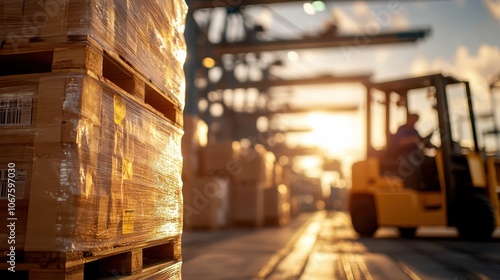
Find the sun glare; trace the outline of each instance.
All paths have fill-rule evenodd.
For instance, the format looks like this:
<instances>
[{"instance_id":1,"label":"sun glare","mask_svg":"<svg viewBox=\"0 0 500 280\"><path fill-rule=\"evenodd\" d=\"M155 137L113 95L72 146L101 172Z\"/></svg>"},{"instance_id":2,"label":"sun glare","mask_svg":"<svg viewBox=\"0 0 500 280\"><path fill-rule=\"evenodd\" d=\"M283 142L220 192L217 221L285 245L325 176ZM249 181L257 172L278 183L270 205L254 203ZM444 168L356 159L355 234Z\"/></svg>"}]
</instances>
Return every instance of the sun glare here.
<instances>
[{"instance_id":1,"label":"sun glare","mask_svg":"<svg viewBox=\"0 0 500 280\"><path fill-rule=\"evenodd\" d=\"M320 114L311 114L308 118L310 126L313 128L313 132L308 135L306 141L312 145L317 145L327 151L329 156L342 156L352 150L360 148L361 144L357 136L360 130L354 116L344 115Z\"/></svg>"}]
</instances>

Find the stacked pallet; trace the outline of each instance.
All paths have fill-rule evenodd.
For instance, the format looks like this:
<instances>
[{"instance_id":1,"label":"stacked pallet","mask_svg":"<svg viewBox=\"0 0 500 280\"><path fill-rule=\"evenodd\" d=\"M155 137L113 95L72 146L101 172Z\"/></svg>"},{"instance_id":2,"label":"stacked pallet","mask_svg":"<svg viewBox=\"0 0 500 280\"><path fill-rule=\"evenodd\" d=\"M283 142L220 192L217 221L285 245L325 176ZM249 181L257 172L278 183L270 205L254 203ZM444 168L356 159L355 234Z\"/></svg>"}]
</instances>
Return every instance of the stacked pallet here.
<instances>
[{"instance_id":1,"label":"stacked pallet","mask_svg":"<svg viewBox=\"0 0 500 280\"><path fill-rule=\"evenodd\" d=\"M190 161L200 165L197 166L185 164L186 171L185 173L190 175L183 178L184 184L184 225L185 229L191 229L216 230L228 226L229 204L230 183L233 171L232 170L239 157L240 149L238 142L224 141L215 143L209 143L205 146L200 147L197 158ZM203 127L200 131L205 134L201 138L206 138L206 131L203 125L197 125ZM191 157L188 153L185 157ZM185 146L186 151L189 148Z\"/></svg>"},{"instance_id":2,"label":"stacked pallet","mask_svg":"<svg viewBox=\"0 0 500 280\"><path fill-rule=\"evenodd\" d=\"M283 226L289 223L291 218L291 200L289 187L284 184L279 184L281 185L273 186L265 190L264 199L264 221L266 225L275 226Z\"/></svg>"},{"instance_id":3,"label":"stacked pallet","mask_svg":"<svg viewBox=\"0 0 500 280\"><path fill-rule=\"evenodd\" d=\"M115 1L107 0L31 0L27 1L5 0L0 3L0 40L2 44L3 53L10 51L16 53L35 48L49 50L57 46L69 47L74 44L85 43L98 46L108 52L119 56L160 89L164 93L175 99L180 103L184 103L184 84L183 64L186 54L184 39L184 19L186 11L186 6L183 0L169 1L164 0L156 1L150 0L146 1L126 0ZM71 66L72 59L56 61L61 67L76 68Z\"/></svg>"},{"instance_id":4,"label":"stacked pallet","mask_svg":"<svg viewBox=\"0 0 500 280\"><path fill-rule=\"evenodd\" d=\"M184 134L182 138L182 147L183 165L182 178L185 182L198 175L201 173L201 161L200 157L202 150L207 144L208 125L197 116L184 115Z\"/></svg>"},{"instance_id":5,"label":"stacked pallet","mask_svg":"<svg viewBox=\"0 0 500 280\"><path fill-rule=\"evenodd\" d=\"M200 137L196 131L188 131L188 128L195 130L199 125L185 125L186 130L185 135L191 135L183 140L184 170L183 176L184 186L184 228L190 230L196 229L215 230L228 226L259 227L265 225L285 225L291 220L291 193L287 182L290 177L281 164L277 162L273 153L267 150L261 145L255 145L255 147L241 148L238 142L224 141L212 143L202 146L195 139ZM202 129L202 138L206 139L206 129ZM192 122L197 118L191 117L185 120Z\"/></svg>"},{"instance_id":6,"label":"stacked pallet","mask_svg":"<svg viewBox=\"0 0 500 280\"><path fill-rule=\"evenodd\" d=\"M218 230L228 225L228 218L229 206L228 202L229 182L228 178L219 177L201 176L197 176L184 182L184 228L190 230Z\"/></svg>"},{"instance_id":7,"label":"stacked pallet","mask_svg":"<svg viewBox=\"0 0 500 280\"><path fill-rule=\"evenodd\" d=\"M289 165L284 165L282 168L282 183L289 187L288 188L290 192L289 198L290 208L290 214L292 218L295 217L300 214L299 198L297 194L292 187L292 182L294 182L297 180L297 176L293 171L291 166Z\"/></svg>"},{"instance_id":8,"label":"stacked pallet","mask_svg":"<svg viewBox=\"0 0 500 280\"><path fill-rule=\"evenodd\" d=\"M273 174L273 183L271 187L265 189L264 198L264 221L266 225L277 226L282 226L288 224L291 218L291 194L290 189L283 176L283 167L277 160L274 165Z\"/></svg>"},{"instance_id":9,"label":"stacked pallet","mask_svg":"<svg viewBox=\"0 0 500 280\"><path fill-rule=\"evenodd\" d=\"M183 25L186 7L183 1L82 0L10 1L0 1L0 63L13 67L1 67L0 76L0 170L2 187L0 198L0 220L12 219L15 229L0 227L0 250L7 256L0 268L8 274L13 259L18 279L95 279L112 275L149 276L164 279L180 279L182 216L181 144L184 89L182 64L185 56ZM8 242L13 235L16 244ZM11 213L6 210L15 204Z\"/></svg>"},{"instance_id":10,"label":"stacked pallet","mask_svg":"<svg viewBox=\"0 0 500 280\"><path fill-rule=\"evenodd\" d=\"M218 174L221 176L234 176L235 174L234 168L237 164L240 158L241 148L239 142L233 141L219 141L221 142L210 143L201 150L201 175L209 175Z\"/></svg>"},{"instance_id":11,"label":"stacked pallet","mask_svg":"<svg viewBox=\"0 0 500 280\"><path fill-rule=\"evenodd\" d=\"M243 150L240 158L238 162L239 172L234 176L233 185L231 189L231 206L232 222L236 225L253 226L258 227L263 225L265 217L264 207L265 190L273 187L273 174L275 159L274 153L268 151L261 145L256 145L255 147Z\"/></svg>"}]
</instances>

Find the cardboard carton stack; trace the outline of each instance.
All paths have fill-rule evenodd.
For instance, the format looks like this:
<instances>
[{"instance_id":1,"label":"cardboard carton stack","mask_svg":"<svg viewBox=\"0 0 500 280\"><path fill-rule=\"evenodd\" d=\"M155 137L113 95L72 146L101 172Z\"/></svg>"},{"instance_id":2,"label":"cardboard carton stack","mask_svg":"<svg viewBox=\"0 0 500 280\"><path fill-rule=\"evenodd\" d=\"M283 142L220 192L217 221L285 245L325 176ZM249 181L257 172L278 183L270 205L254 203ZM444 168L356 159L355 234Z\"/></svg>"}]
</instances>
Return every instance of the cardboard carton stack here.
<instances>
[{"instance_id":1,"label":"cardboard carton stack","mask_svg":"<svg viewBox=\"0 0 500 280\"><path fill-rule=\"evenodd\" d=\"M188 181L192 178L201 174L201 161L200 157L202 150L207 144L208 125L197 116L185 115L184 118L184 134L182 138L182 146L183 166L182 177L184 182Z\"/></svg>"},{"instance_id":2,"label":"cardboard carton stack","mask_svg":"<svg viewBox=\"0 0 500 280\"><path fill-rule=\"evenodd\" d=\"M8 208L7 172L15 172L16 250L20 269L24 267L30 279L89 279L112 275L114 270L124 268L124 273L138 277L163 270L163 280L180 278L180 250L182 226L182 161L181 148L184 81L182 65L185 57L183 30L186 5L182 0L168 1L56 0L36 1L0 1L0 41L5 42L0 52L0 63L13 66L0 69L0 155L1 183L0 207ZM10 232L4 226L0 231L0 248L6 255L10 250L7 241ZM0 211L0 219L7 220L7 211ZM154 261L156 268L149 269Z\"/></svg>"},{"instance_id":3,"label":"cardboard carton stack","mask_svg":"<svg viewBox=\"0 0 500 280\"><path fill-rule=\"evenodd\" d=\"M268 151L262 145L257 145L253 148L245 149L240 156L238 173L235 175L233 180L234 184L231 189L231 206L232 222L237 225L242 225L258 227L264 225L264 198L265 190L272 187L273 183L273 170L275 159L274 154Z\"/></svg>"},{"instance_id":4,"label":"cardboard carton stack","mask_svg":"<svg viewBox=\"0 0 500 280\"><path fill-rule=\"evenodd\" d=\"M184 178L184 210L185 216L184 225L186 229L203 229L214 230L229 226L229 195L231 187L231 179L240 154L239 142L223 141L224 142L209 143L205 146L200 147L197 159L191 161L194 162L199 162L199 167L186 165L187 171L184 173L191 175ZM206 129L201 129L204 138L206 136ZM193 155L185 155L189 157Z\"/></svg>"},{"instance_id":5,"label":"cardboard carton stack","mask_svg":"<svg viewBox=\"0 0 500 280\"><path fill-rule=\"evenodd\" d=\"M274 165L273 174L273 182L272 187L265 189L264 198L264 219L266 225L281 226L285 225L289 223L291 218L291 194L290 190L289 185L287 185L283 177L283 167L277 160Z\"/></svg>"},{"instance_id":6,"label":"cardboard carton stack","mask_svg":"<svg viewBox=\"0 0 500 280\"><path fill-rule=\"evenodd\" d=\"M220 176L233 176L238 172L237 167L241 154L241 148L239 142L233 141L220 141L222 142L208 143L201 151L201 174L206 175L210 175L217 174Z\"/></svg>"},{"instance_id":7,"label":"cardboard carton stack","mask_svg":"<svg viewBox=\"0 0 500 280\"><path fill-rule=\"evenodd\" d=\"M280 184L265 190L264 201L265 217L264 217L266 225L277 226L281 226L285 225L289 223L291 218L291 206L290 191L289 187L284 184Z\"/></svg>"},{"instance_id":8,"label":"cardboard carton stack","mask_svg":"<svg viewBox=\"0 0 500 280\"><path fill-rule=\"evenodd\" d=\"M198 176L184 182L184 228L192 230L217 230L227 226L228 224L229 202L228 198L229 186L229 178L204 176Z\"/></svg>"},{"instance_id":9,"label":"cardboard carton stack","mask_svg":"<svg viewBox=\"0 0 500 280\"><path fill-rule=\"evenodd\" d=\"M290 206L290 214L292 218L300 214L299 197L293 188L293 182L297 181L297 176L293 171L291 166L289 165L283 165L282 168L282 183L288 186L290 193L289 197L290 201L289 200Z\"/></svg>"}]
</instances>

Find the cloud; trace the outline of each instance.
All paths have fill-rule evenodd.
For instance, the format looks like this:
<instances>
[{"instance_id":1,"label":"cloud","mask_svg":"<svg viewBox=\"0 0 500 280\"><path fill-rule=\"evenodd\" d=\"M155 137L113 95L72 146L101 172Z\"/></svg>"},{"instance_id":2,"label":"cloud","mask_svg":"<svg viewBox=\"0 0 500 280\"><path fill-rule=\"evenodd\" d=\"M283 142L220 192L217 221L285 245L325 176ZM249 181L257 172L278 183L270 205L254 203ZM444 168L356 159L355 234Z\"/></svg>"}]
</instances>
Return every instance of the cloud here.
<instances>
[{"instance_id":1,"label":"cloud","mask_svg":"<svg viewBox=\"0 0 500 280\"><path fill-rule=\"evenodd\" d=\"M444 72L448 72L453 68L452 64L444 60L440 59L436 59L431 61L422 56L417 56L419 57L415 58L410 67L410 73L415 76L420 75L425 75L435 73Z\"/></svg>"},{"instance_id":2,"label":"cloud","mask_svg":"<svg viewBox=\"0 0 500 280\"><path fill-rule=\"evenodd\" d=\"M477 82L481 81L482 84L487 87L489 79L494 75L500 71L500 67L497 62L500 61L500 49L497 47L484 44L480 46L476 55L471 55L466 47L462 46L457 48L454 65L457 70L473 78Z\"/></svg>"},{"instance_id":3,"label":"cloud","mask_svg":"<svg viewBox=\"0 0 500 280\"><path fill-rule=\"evenodd\" d=\"M353 33L360 33L372 35L381 32L385 29L404 29L409 27L409 23L408 19L404 13L402 13L402 6L388 5L383 8L375 10L370 8L370 6L364 2L356 2L352 5L352 9L349 13L339 8L332 8L332 15L333 19L337 24L340 32Z\"/></svg>"},{"instance_id":4,"label":"cloud","mask_svg":"<svg viewBox=\"0 0 500 280\"><path fill-rule=\"evenodd\" d=\"M402 14L397 14L393 16L391 21L390 22L390 26L391 28L400 29L405 29L409 28L410 25L409 24L408 18Z\"/></svg>"},{"instance_id":5,"label":"cloud","mask_svg":"<svg viewBox=\"0 0 500 280\"><path fill-rule=\"evenodd\" d=\"M370 17L370 9L366 2L358 1L353 4L352 8L355 16L362 18L365 18Z\"/></svg>"},{"instance_id":6,"label":"cloud","mask_svg":"<svg viewBox=\"0 0 500 280\"><path fill-rule=\"evenodd\" d=\"M353 33L357 33L361 31L361 30L357 21L350 16L341 9L335 7L332 11L332 15L333 19L338 25L339 30L340 32Z\"/></svg>"},{"instance_id":7,"label":"cloud","mask_svg":"<svg viewBox=\"0 0 500 280\"><path fill-rule=\"evenodd\" d=\"M430 60L422 56L415 58L410 66L410 70L413 75L420 75L432 73L439 73L450 74L458 78L470 81L472 91L478 96L480 100L488 100L487 96L489 88L489 83L492 77L500 72L500 67L497 62L500 61L500 47L483 44L479 48L476 54L471 54L467 47L463 46L458 47L455 52L454 60L450 62L442 59L438 59Z\"/></svg>"},{"instance_id":8,"label":"cloud","mask_svg":"<svg viewBox=\"0 0 500 280\"><path fill-rule=\"evenodd\" d=\"M487 8L493 16L495 18L498 20L500 20L500 0L483 0L483 2Z\"/></svg>"}]
</instances>

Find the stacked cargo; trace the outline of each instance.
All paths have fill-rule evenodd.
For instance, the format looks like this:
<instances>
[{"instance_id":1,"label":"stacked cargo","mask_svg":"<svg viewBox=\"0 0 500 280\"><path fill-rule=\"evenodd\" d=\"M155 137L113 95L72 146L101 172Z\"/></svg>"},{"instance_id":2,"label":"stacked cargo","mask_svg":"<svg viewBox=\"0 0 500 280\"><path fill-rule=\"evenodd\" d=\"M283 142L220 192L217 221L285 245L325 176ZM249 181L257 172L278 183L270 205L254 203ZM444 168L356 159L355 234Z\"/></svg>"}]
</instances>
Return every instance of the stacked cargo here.
<instances>
[{"instance_id":1,"label":"stacked cargo","mask_svg":"<svg viewBox=\"0 0 500 280\"><path fill-rule=\"evenodd\" d=\"M296 181L297 179L296 175L293 171L291 166L289 165L285 165L283 166L282 167L282 183L288 186L288 190L290 191L289 199L290 211L290 217L294 217L301 213L300 212L299 199L297 195L294 191L292 187L292 182Z\"/></svg>"},{"instance_id":2,"label":"stacked cargo","mask_svg":"<svg viewBox=\"0 0 500 280\"><path fill-rule=\"evenodd\" d=\"M14 250L16 276L32 279L94 279L111 275L133 275L139 277L153 274L163 279L180 278L180 250L182 226L182 163L181 148L184 81L182 65L185 57L183 30L186 7L183 1L46 0L42 1L0 1L0 62L5 66L0 71L0 164L1 173L0 220L15 222L15 230L0 226L1 249L7 258L0 267L6 272ZM7 239L15 235L15 251Z\"/></svg>"},{"instance_id":3,"label":"stacked cargo","mask_svg":"<svg viewBox=\"0 0 500 280\"><path fill-rule=\"evenodd\" d=\"M206 123L197 116L184 115L184 134L182 138L182 149L183 163L182 180L185 182L198 175L201 173L201 162L200 155L202 150L207 144L207 139L208 127Z\"/></svg>"},{"instance_id":4,"label":"stacked cargo","mask_svg":"<svg viewBox=\"0 0 500 280\"><path fill-rule=\"evenodd\" d=\"M185 173L192 175L184 177L184 191L185 217L184 224L186 229L203 229L214 230L228 226L229 200L230 184L233 171L239 157L240 151L238 142L228 142L210 143L200 148L197 159L190 161L200 165L188 164L184 165L186 169ZM205 134L201 137L206 138L206 129L200 129ZM185 158L194 156L192 154L185 154ZM184 143L186 146L190 143ZM188 147L184 146L186 151Z\"/></svg>"},{"instance_id":5,"label":"stacked cargo","mask_svg":"<svg viewBox=\"0 0 500 280\"><path fill-rule=\"evenodd\" d=\"M186 229L193 229L214 230L229 226L259 227L265 225L276 225L281 226L287 224L291 218L291 194L287 180L289 180L289 174L283 166L277 162L273 153L267 150L261 145L241 149L239 142L224 141L211 143L203 147L196 139L207 137L206 124L194 117L188 117L189 125L185 124L185 135L183 142L184 170L183 174L184 188L184 225ZM199 130L200 125L195 122L201 122L203 129Z\"/></svg>"},{"instance_id":6,"label":"stacked cargo","mask_svg":"<svg viewBox=\"0 0 500 280\"><path fill-rule=\"evenodd\" d=\"M231 211L233 223L237 225L243 225L259 227L263 225L265 216L264 207L264 197L266 189L272 188L273 184L273 173L275 158L274 153L267 151L262 145L256 145L255 148L247 149L243 150L239 162L239 171L234 178L234 184L231 190Z\"/></svg>"},{"instance_id":7,"label":"stacked cargo","mask_svg":"<svg viewBox=\"0 0 500 280\"><path fill-rule=\"evenodd\" d=\"M229 207L228 203L229 179L221 177L197 176L184 182L184 199L185 203L184 214L184 225L186 229L191 229L216 230L228 226L228 217Z\"/></svg>"},{"instance_id":8,"label":"stacked cargo","mask_svg":"<svg viewBox=\"0 0 500 280\"><path fill-rule=\"evenodd\" d=\"M264 220L266 225L270 225L281 226L285 225L289 223L291 218L291 193L289 187L289 185L285 183L283 176L283 167L277 160L274 165L273 174L273 185L269 188L265 189L264 198Z\"/></svg>"}]
</instances>

